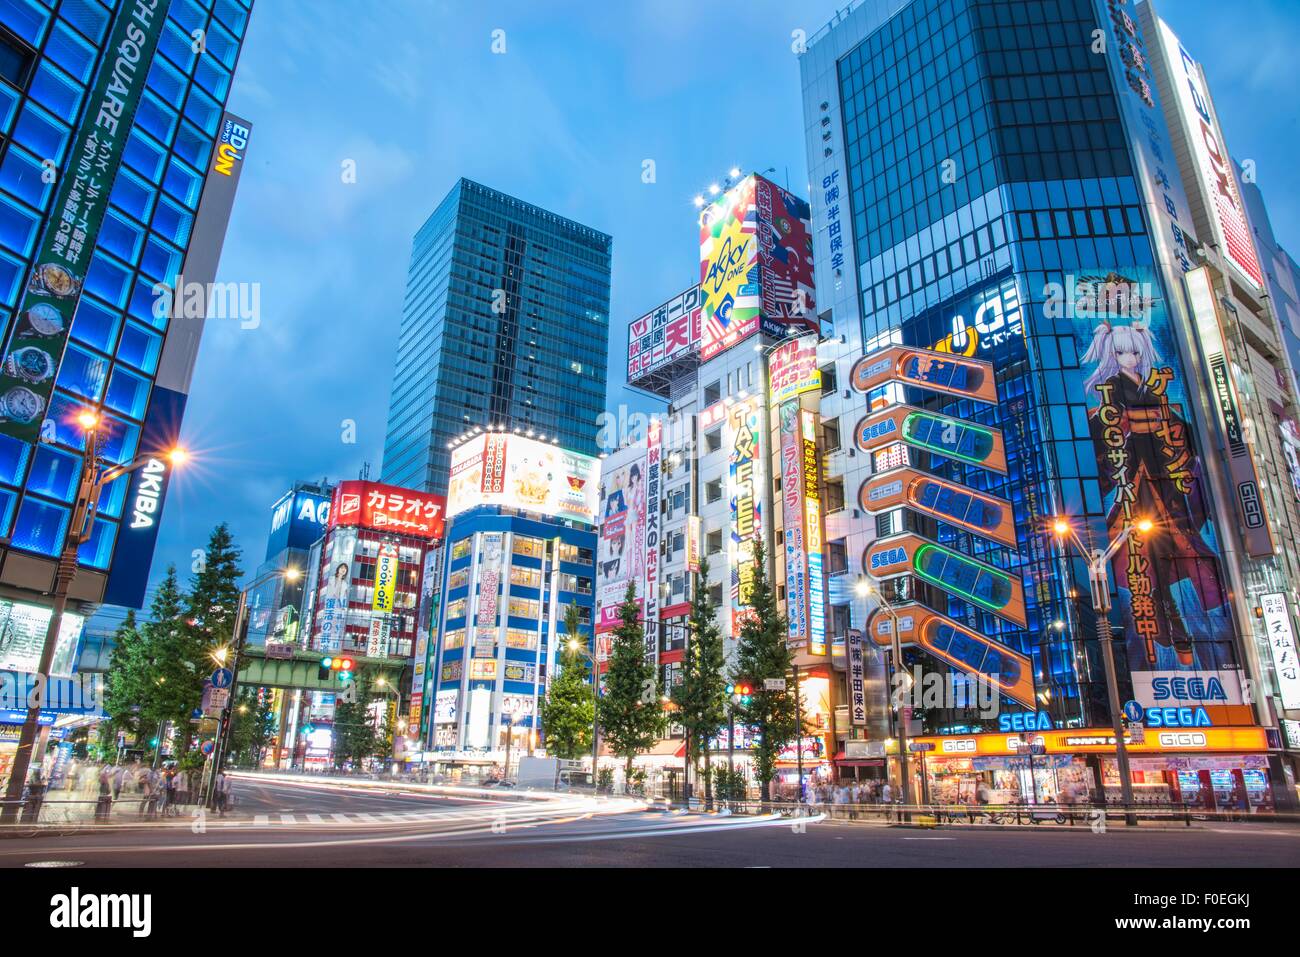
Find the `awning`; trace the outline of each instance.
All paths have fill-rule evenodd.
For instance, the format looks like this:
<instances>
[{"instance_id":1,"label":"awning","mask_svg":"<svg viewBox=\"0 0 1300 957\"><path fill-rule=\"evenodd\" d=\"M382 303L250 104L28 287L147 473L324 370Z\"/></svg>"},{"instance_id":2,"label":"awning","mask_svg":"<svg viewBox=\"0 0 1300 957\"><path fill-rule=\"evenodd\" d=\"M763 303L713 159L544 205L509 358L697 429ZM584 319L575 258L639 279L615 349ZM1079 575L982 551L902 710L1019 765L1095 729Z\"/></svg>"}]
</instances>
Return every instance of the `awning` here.
<instances>
[{"instance_id":1,"label":"awning","mask_svg":"<svg viewBox=\"0 0 1300 957\"><path fill-rule=\"evenodd\" d=\"M675 757L681 758L685 756L685 742L674 739L659 740L649 751L642 753L646 756Z\"/></svg>"}]
</instances>

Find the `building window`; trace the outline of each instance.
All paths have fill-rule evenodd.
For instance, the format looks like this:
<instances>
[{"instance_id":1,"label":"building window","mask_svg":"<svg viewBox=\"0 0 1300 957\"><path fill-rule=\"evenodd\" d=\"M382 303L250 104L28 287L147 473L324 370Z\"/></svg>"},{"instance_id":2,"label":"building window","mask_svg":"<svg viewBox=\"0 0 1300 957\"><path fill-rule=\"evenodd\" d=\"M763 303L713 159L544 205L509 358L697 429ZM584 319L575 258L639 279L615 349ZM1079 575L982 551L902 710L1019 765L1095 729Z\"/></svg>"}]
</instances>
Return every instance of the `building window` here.
<instances>
[{"instance_id":1,"label":"building window","mask_svg":"<svg viewBox=\"0 0 1300 957\"><path fill-rule=\"evenodd\" d=\"M540 558L544 557L544 542L540 539L514 536L512 550L515 555Z\"/></svg>"},{"instance_id":2,"label":"building window","mask_svg":"<svg viewBox=\"0 0 1300 957\"><path fill-rule=\"evenodd\" d=\"M723 599L723 588L720 583L710 587L709 592L710 602L716 607L721 607Z\"/></svg>"},{"instance_id":3,"label":"building window","mask_svg":"<svg viewBox=\"0 0 1300 957\"><path fill-rule=\"evenodd\" d=\"M511 584L531 588L541 588L541 570L512 566L510 572Z\"/></svg>"},{"instance_id":4,"label":"building window","mask_svg":"<svg viewBox=\"0 0 1300 957\"><path fill-rule=\"evenodd\" d=\"M705 491L705 495L706 503L711 504L720 500L722 496L722 480L719 478L706 484Z\"/></svg>"},{"instance_id":5,"label":"building window","mask_svg":"<svg viewBox=\"0 0 1300 957\"><path fill-rule=\"evenodd\" d=\"M823 447L826 452L836 451L841 448L841 438L839 425L837 419L832 418L823 420L822 424L823 436Z\"/></svg>"},{"instance_id":6,"label":"building window","mask_svg":"<svg viewBox=\"0 0 1300 957\"><path fill-rule=\"evenodd\" d=\"M0 76L19 89L25 89L35 60L35 52L26 44L7 30L0 28Z\"/></svg>"},{"instance_id":7,"label":"building window","mask_svg":"<svg viewBox=\"0 0 1300 957\"><path fill-rule=\"evenodd\" d=\"M822 394L825 395L833 394L837 389L835 366L833 363L819 369L822 382Z\"/></svg>"},{"instance_id":8,"label":"building window","mask_svg":"<svg viewBox=\"0 0 1300 957\"><path fill-rule=\"evenodd\" d=\"M705 443L706 453L711 453L719 451L722 446L722 441L721 428L710 431L705 434Z\"/></svg>"},{"instance_id":9,"label":"building window","mask_svg":"<svg viewBox=\"0 0 1300 957\"><path fill-rule=\"evenodd\" d=\"M847 549L844 539L827 542L827 573L832 575L847 572Z\"/></svg>"},{"instance_id":10,"label":"building window","mask_svg":"<svg viewBox=\"0 0 1300 957\"><path fill-rule=\"evenodd\" d=\"M844 487L843 478L828 479L825 486L826 513L831 513L839 511L845 507Z\"/></svg>"},{"instance_id":11,"label":"building window","mask_svg":"<svg viewBox=\"0 0 1300 957\"><path fill-rule=\"evenodd\" d=\"M722 552L722 532L720 529L708 532L706 538L706 554L711 556Z\"/></svg>"},{"instance_id":12,"label":"building window","mask_svg":"<svg viewBox=\"0 0 1300 957\"><path fill-rule=\"evenodd\" d=\"M589 565L594 564L594 553L592 549L581 547L567 543L559 543L559 559L563 562L574 562Z\"/></svg>"},{"instance_id":13,"label":"building window","mask_svg":"<svg viewBox=\"0 0 1300 957\"><path fill-rule=\"evenodd\" d=\"M717 403L721 398L721 384L719 380L705 386L704 393L704 404L706 407Z\"/></svg>"}]
</instances>

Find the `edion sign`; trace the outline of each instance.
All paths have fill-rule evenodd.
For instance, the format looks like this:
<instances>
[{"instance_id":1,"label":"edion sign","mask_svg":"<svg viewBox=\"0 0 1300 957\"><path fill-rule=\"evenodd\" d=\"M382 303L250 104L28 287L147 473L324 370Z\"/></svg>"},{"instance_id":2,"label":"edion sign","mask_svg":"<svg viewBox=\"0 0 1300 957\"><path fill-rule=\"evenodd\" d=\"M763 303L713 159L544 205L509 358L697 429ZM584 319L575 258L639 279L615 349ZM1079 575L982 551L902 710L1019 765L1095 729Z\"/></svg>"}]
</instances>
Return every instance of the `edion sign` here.
<instances>
[{"instance_id":1,"label":"edion sign","mask_svg":"<svg viewBox=\"0 0 1300 957\"><path fill-rule=\"evenodd\" d=\"M335 490L334 503L330 511L330 527L354 526L430 539L442 539L446 499L439 495L372 482L360 481L344 481Z\"/></svg>"}]
</instances>

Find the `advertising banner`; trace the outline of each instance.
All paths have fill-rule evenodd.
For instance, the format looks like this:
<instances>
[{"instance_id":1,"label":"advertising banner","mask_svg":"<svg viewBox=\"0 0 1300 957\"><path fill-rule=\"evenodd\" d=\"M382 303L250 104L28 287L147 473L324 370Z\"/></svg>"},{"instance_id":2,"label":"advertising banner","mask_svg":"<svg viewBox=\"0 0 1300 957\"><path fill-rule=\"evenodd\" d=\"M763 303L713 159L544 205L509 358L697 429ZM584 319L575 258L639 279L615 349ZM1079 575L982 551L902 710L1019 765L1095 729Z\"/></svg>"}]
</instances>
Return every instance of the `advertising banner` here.
<instances>
[{"instance_id":1,"label":"advertising banner","mask_svg":"<svg viewBox=\"0 0 1300 957\"><path fill-rule=\"evenodd\" d=\"M1075 277L1070 306L1079 344L1084 391L1106 517L1106 538L1113 540L1141 519L1150 519L1156 527L1145 535L1134 530L1112 561L1124 622L1130 671L1235 669L1234 631L1219 554L1218 535L1209 509L1202 464L1188 410L1187 383L1180 370L1167 307L1150 267L1134 267ZM1143 305L1122 315L1107 304L1123 299ZM1142 291L1122 298L1113 293L1117 285Z\"/></svg>"},{"instance_id":2,"label":"advertising banner","mask_svg":"<svg viewBox=\"0 0 1300 957\"><path fill-rule=\"evenodd\" d=\"M784 532L786 611L788 625L787 644L792 650L807 647L809 634L809 597L808 566L804 540L804 482L803 445L799 419L798 401L787 401L779 408L780 459L782 471L782 520Z\"/></svg>"},{"instance_id":3,"label":"advertising banner","mask_svg":"<svg viewBox=\"0 0 1300 957\"><path fill-rule=\"evenodd\" d=\"M905 507L966 529L1013 548L1017 545L1013 510L1010 502L987 493L977 491L908 467L873 475L864 481L859 491L859 505L866 513L873 515L900 507Z\"/></svg>"},{"instance_id":4,"label":"advertising banner","mask_svg":"<svg viewBox=\"0 0 1300 957\"><path fill-rule=\"evenodd\" d=\"M658 664L659 616L659 554L661 477L662 427L660 419L655 417L650 420L647 430L647 476L646 491L644 561L645 586L643 596L644 657L647 662Z\"/></svg>"},{"instance_id":5,"label":"advertising banner","mask_svg":"<svg viewBox=\"0 0 1300 957\"><path fill-rule=\"evenodd\" d=\"M1274 554L1274 546L1254 462L1255 452L1243 423L1235 378L1235 370L1227 354L1215 290L1207 267L1203 266L1184 273L1184 277L1196 330L1207 365L1209 387L1225 446L1229 476L1234 488L1234 503L1240 524L1240 533L1247 552L1253 557L1265 557Z\"/></svg>"},{"instance_id":6,"label":"advertising banner","mask_svg":"<svg viewBox=\"0 0 1300 957\"><path fill-rule=\"evenodd\" d=\"M692 515L687 518L686 533L686 555L687 569L691 574L699 573L702 543L701 521L699 515Z\"/></svg>"},{"instance_id":7,"label":"advertising banner","mask_svg":"<svg viewBox=\"0 0 1300 957\"><path fill-rule=\"evenodd\" d=\"M762 315L767 322L780 324L790 329L806 328L817 334L820 326L816 310L810 205L760 176L754 176L755 198L758 216L758 258L760 277Z\"/></svg>"},{"instance_id":8,"label":"advertising banner","mask_svg":"<svg viewBox=\"0 0 1300 957\"><path fill-rule=\"evenodd\" d=\"M754 543L762 533L762 495L764 487L763 468L763 434L762 403L759 397L751 397L732 404L726 409L727 437L729 446L729 491L731 518L730 553L731 636L736 636L745 608L749 605L754 565Z\"/></svg>"},{"instance_id":9,"label":"advertising banner","mask_svg":"<svg viewBox=\"0 0 1300 957\"><path fill-rule=\"evenodd\" d=\"M503 553L503 533L483 533L481 541L481 551L476 622L479 628L496 628L498 621L498 601Z\"/></svg>"},{"instance_id":10,"label":"advertising banner","mask_svg":"<svg viewBox=\"0 0 1300 957\"><path fill-rule=\"evenodd\" d=\"M88 95L88 107L68 146L70 168L60 171L50 219L0 367L0 432L33 444L43 432L42 420L49 401L121 159L171 0L143 0L120 5L96 81Z\"/></svg>"},{"instance_id":11,"label":"advertising banner","mask_svg":"<svg viewBox=\"0 0 1300 957\"><path fill-rule=\"evenodd\" d=\"M815 655L827 655L825 616L826 593L823 572L823 536L820 496L820 462L816 446L816 416L809 410L801 410L800 415L804 525L804 550L806 555L809 611L808 616L808 650Z\"/></svg>"},{"instance_id":12,"label":"advertising banner","mask_svg":"<svg viewBox=\"0 0 1300 957\"><path fill-rule=\"evenodd\" d=\"M965 420L939 414L899 403L867 415L856 426L854 436L858 448L867 453L900 441L915 448L1005 474L1008 470L1004 440L1001 431Z\"/></svg>"},{"instance_id":13,"label":"advertising banner","mask_svg":"<svg viewBox=\"0 0 1300 957\"><path fill-rule=\"evenodd\" d=\"M331 500L329 496L298 489L286 493L272 508L272 519L266 554L268 560L286 548L305 549L321 538L327 528Z\"/></svg>"},{"instance_id":14,"label":"advertising banner","mask_svg":"<svg viewBox=\"0 0 1300 957\"><path fill-rule=\"evenodd\" d=\"M329 514L329 527L358 526L370 529L430 539L442 539L447 500L440 495L367 481L344 481L337 487Z\"/></svg>"},{"instance_id":15,"label":"advertising banner","mask_svg":"<svg viewBox=\"0 0 1300 957\"><path fill-rule=\"evenodd\" d=\"M757 240L758 216L755 200L755 177L747 177L702 211L700 222L700 277L703 323L700 354L705 361L758 331L762 307Z\"/></svg>"},{"instance_id":16,"label":"advertising banner","mask_svg":"<svg viewBox=\"0 0 1300 957\"><path fill-rule=\"evenodd\" d=\"M1259 290L1265 285L1233 167L1200 66L1163 21L1158 22L1159 38L1177 111L1192 155L1197 184L1206 201L1215 238L1226 259Z\"/></svg>"},{"instance_id":17,"label":"advertising banner","mask_svg":"<svg viewBox=\"0 0 1300 957\"><path fill-rule=\"evenodd\" d=\"M856 392L868 393L892 381L947 395L994 404L998 399L992 364L987 361L952 355L919 348L894 345L867 355L855 363L850 374L851 385Z\"/></svg>"},{"instance_id":18,"label":"advertising banner","mask_svg":"<svg viewBox=\"0 0 1300 957\"><path fill-rule=\"evenodd\" d=\"M1289 608L1284 593L1268 593L1260 598L1271 656L1276 676L1283 708L1287 710L1300 709L1300 660L1297 656L1296 642Z\"/></svg>"},{"instance_id":19,"label":"advertising banner","mask_svg":"<svg viewBox=\"0 0 1300 957\"><path fill-rule=\"evenodd\" d=\"M479 505L497 505L595 525L600 504L599 489L599 460L523 436L488 433L470 439L452 450L446 515L453 516Z\"/></svg>"},{"instance_id":20,"label":"advertising banner","mask_svg":"<svg viewBox=\"0 0 1300 957\"><path fill-rule=\"evenodd\" d=\"M397 578L399 571L399 562L397 545L390 543L385 543L380 546L376 564L372 609L376 612L387 614L393 612Z\"/></svg>"},{"instance_id":21,"label":"advertising banner","mask_svg":"<svg viewBox=\"0 0 1300 957\"><path fill-rule=\"evenodd\" d=\"M50 608L31 604L0 599L0 670L37 673L52 612ZM50 670L51 675L71 675L76 661L79 644L85 619L80 615L66 611L62 618Z\"/></svg>"},{"instance_id":22,"label":"advertising banner","mask_svg":"<svg viewBox=\"0 0 1300 957\"><path fill-rule=\"evenodd\" d=\"M679 359L699 352L702 333L701 288L697 283L648 313L631 322L629 326L628 357L628 381L632 382Z\"/></svg>"},{"instance_id":23,"label":"advertising banner","mask_svg":"<svg viewBox=\"0 0 1300 957\"><path fill-rule=\"evenodd\" d=\"M639 605L644 594L645 540L647 507L646 486L647 461L643 454L635 460L602 472L601 493L601 522L597 550L596 580L598 612L596 631L606 631L618 625L617 609L623 600L629 581L635 585Z\"/></svg>"},{"instance_id":24,"label":"advertising banner","mask_svg":"<svg viewBox=\"0 0 1300 957\"><path fill-rule=\"evenodd\" d=\"M821 391L822 383L817 357L818 336L801 336L783 343L772 351L768 359L769 403L779 405L806 393Z\"/></svg>"},{"instance_id":25,"label":"advertising banner","mask_svg":"<svg viewBox=\"0 0 1300 957\"><path fill-rule=\"evenodd\" d=\"M353 573L352 565L357 545L357 535L354 529L336 529L332 535L329 554L322 580L319 613L316 623L316 649L323 651L341 651L341 644L346 628Z\"/></svg>"},{"instance_id":26,"label":"advertising banner","mask_svg":"<svg viewBox=\"0 0 1300 957\"><path fill-rule=\"evenodd\" d=\"M847 659L849 702L851 722L854 726L865 726L867 722L867 714L865 702L865 663L862 631L856 629L850 629L847 636Z\"/></svg>"},{"instance_id":27,"label":"advertising banner","mask_svg":"<svg viewBox=\"0 0 1300 957\"><path fill-rule=\"evenodd\" d=\"M910 574L997 615L1023 628L1027 623L1024 587L1019 577L915 534L909 533L876 540L864 552L864 570L870 577L879 580Z\"/></svg>"}]
</instances>

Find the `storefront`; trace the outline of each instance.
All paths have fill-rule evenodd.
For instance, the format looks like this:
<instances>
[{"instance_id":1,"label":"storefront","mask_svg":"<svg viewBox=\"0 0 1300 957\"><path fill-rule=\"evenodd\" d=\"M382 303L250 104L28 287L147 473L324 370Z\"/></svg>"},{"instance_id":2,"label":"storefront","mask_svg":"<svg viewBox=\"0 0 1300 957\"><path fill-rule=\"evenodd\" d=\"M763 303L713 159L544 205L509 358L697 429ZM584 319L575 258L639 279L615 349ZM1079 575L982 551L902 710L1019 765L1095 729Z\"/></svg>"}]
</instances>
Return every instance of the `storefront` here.
<instances>
[{"instance_id":1,"label":"storefront","mask_svg":"<svg viewBox=\"0 0 1300 957\"><path fill-rule=\"evenodd\" d=\"M913 774L924 779L929 800L938 803L989 804L1042 803L1079 804L1095 802L1103 792L1108 802L1119 803L1121 792L1112 732L1107 729L1074 729L1027 733L924 737L913 740L910 758ZM1149 730L1138 740L1127 739L1134 798L1138 804L1194 804L1210 809L1243 808L1246 800L1251 810L1271 810L1277 803L1270 780L1267 735L1261 727L1210 727L1194 729Z\"/></svg>"}]
</instances>

